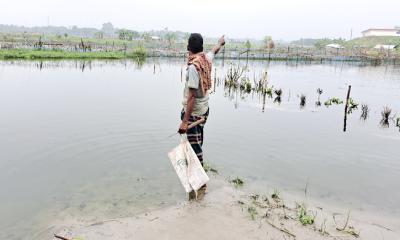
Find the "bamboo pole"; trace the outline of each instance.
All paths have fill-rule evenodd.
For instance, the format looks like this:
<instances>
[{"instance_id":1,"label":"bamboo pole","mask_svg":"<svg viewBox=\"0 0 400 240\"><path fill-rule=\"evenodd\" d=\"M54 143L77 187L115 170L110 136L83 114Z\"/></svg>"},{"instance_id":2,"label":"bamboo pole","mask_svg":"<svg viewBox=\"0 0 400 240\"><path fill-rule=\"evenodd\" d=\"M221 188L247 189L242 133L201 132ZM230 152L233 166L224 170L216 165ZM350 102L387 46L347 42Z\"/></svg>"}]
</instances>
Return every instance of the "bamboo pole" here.
<instances>
[{"instance_id":1,"label":"bamboo pole","mask_svg":"<svg viewBox=\"0 0 400 240\"><path fill-rule=\"evenodd\" d=\"M344 117L344 124L343 131L346 132L347 123L347 119L348 105L349 100L350 96L351 88L351 84L350 86L349 84L348 89L346 100L345 110Z\"/></svg>"}]
</instances>

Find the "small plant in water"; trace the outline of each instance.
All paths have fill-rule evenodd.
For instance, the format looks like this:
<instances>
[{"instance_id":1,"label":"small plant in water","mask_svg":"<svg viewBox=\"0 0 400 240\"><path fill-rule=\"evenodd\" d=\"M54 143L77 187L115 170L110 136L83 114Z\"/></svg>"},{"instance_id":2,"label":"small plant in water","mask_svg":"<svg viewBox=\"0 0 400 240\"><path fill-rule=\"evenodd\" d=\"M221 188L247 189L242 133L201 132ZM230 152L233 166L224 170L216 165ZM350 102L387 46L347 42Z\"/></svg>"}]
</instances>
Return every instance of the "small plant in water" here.
<instances>
[{"instance_id":1,"label":"small plant in water","mask_svg":"<svg viewBox=\"0 0 400 240\"><path fill-rule=\"evenodd\" d=\"M269 87L266 87L265 90L264 90L267 95L271 98L272 98L273 92L273 86Z\"/></svg>"},{"instance_id":2,"label":"small plant in water","mask_svg":"<svg viewBox=\"0 0 400 240\"><path fill-rule=\"evenodd\" d=\"M244 76L241 80L240 86L240 90L245 91L245 92L250 93L252 90L252 85L249 79L245 77Z\"/></svg>"},{"instance_id":3,"label":"small plant in water","mask_svg":"<svg viewBox=\"0 0 400 240\"><path fill-rule=\"evenodd\" d=\"M275 191L271 194L271 198L275 200L280 200L281 198L280 199L280 194L278 190L276 189L273 190Z\"/></svg>"},{"instance_id":4,"label":"small plant in water","mask_svg":"<svg viewBox=\"0 0 400 240\"><path fill-rule=\"evenodd\" d=\"M218 170L212 167L209 163L205 162L204 161L203 168L205 171L206 172L211 172L213 173L218 174Z\"/></svg>"},{"instance_id":5,"label":"small plant in water","mask_svg":"<svg viewBox=\"0 0 400 240\"><path fill-rule=\"evenodd\" d=\"M382 127L389 127L389 120L391 115L392 109L390 109L390 108L386 106L386 108L385 106L381 113L382 118L380 124L381 122Z\"/></svg>"},{"instance_id":6,"label":"small plant in water","mask_svg":"<svg viewBox=\"0 0 400 240\"><path fill-rule=\"evenodd\" d=\"M244 183L244 181L238 177L230 181L232 183L237 187L242 186Z\"/></svg>"},{"instance_id":7,"label":"small plant in water","mask_svg":"<svg viewBox=\"0 0 400 240\"><path fill-rule=\"evenodd\" d=\"M348 114L351 114L353 110L357 109L359 104L355 102L352 98L349 98L348 103Z\"/></svg>"},{"instance_id":8,"label":"small plant in water","mask_svg":"<svg viewBox=\"0 0 400 240\"><path fill-rule=\"evenodd\" d=\"M247 210L252 220L255 220L255 218L258 213L255 207L251 206L249 206Z\"/></svg>"},{"instance_id":9,"label":"small plant in water","mask_svg":"<svg viewBox=\"0 0 400 240\"><path fill-rule=\"evenodd\" d=\"M314 223L315 217L315 216L308 214L308 212L304 204L299 204L297 205L298 213L298 217L300 222L304 225L310 225Z\"/></svg>"},{"instance_id":10,"label":"small plant in water","mask_svg":"<svg viewBox=\"0 0 400 240\"><path fill-rule=\"evenodd\" d=\"M343 101L338 98L335 97L330 99L326 101L325 101L324 105L327 106L332 106L330 105L334 104L338 105L343 103Z\"/></svg>"},{"instance_id":11,"label":"small plant in water","mask_svg":"<svg viewBox=\"0 0 400 240\"><path fill-rule=\"evenodd\" d=\"M303 108L306 104L306 96L302 94L300 97L300 107L302 107Z\"/></svg>"},{"instance_id":12,"label":"small plant in water","mask_svg":"<svg viewBox=\"0 0 400 240\"><path fill-rule=\"evenodd\" d=\"M360 119L365 120L368 118L369 110L369 108L367 104L362 104L361 106L361 110L362 112L360 118Z\"/></svg>"},{"instance_id":13,"label":"small plant in water","mask_svg":"<svg viewBox=\"0 0 400 240\"><path fill-rule=\"evenodd\" d=\"M249 197L254 201L258 200L259 196L259 194L253 194L249 196Z\"/></svg>"},{"instance_id":14,"label":"small plant in water","mask_svg":"<svg viewBox=\"0 0 400 240\"><path fill-rule=\"evenodd\" d=\"M277 89L273 92L278 96L276 97L281 97L282 93L282 89Z\"/></svg>"}]
</instances>

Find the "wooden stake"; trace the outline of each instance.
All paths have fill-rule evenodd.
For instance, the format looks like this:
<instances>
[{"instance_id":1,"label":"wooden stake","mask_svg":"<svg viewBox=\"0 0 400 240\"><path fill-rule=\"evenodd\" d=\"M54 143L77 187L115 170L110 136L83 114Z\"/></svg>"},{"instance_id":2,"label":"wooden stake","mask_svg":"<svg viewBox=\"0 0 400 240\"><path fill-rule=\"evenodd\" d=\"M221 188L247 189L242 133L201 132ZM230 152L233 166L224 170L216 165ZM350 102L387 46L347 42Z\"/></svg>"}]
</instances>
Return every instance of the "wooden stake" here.
<instances>
[{"instance_id":1,"label":"wooden stake","mask_svg":"<svg viewBox=\"0 0 400 240\"><path fill-rule=\"evenodd\" d=\"M351 84L350 86L349 84L348 89L346 100L345 110L344 117L344 124L343 131L346 132L347 120L348 103L349 101L351 89Z\"/></svg>"},{"instance_id":2,"label":"wooden stake","mask_svg":"<svg viewBox=\"0 0 400 240\"><path fill-rule=\"evenodd\" d=\"M54 237L62 240L70 240L70 239L60 236L56 234L54 234Z\"/></svg>"}]
</instances>

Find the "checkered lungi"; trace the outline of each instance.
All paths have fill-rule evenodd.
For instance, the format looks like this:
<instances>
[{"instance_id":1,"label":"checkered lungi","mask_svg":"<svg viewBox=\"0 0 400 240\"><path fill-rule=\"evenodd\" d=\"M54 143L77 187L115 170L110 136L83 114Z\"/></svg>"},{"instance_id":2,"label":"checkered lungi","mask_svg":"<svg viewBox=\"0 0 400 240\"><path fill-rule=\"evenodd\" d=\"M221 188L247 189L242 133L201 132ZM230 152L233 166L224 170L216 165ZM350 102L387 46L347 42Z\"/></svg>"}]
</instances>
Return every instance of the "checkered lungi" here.
<instances>
[{"instance_id":1,"label":"checkered lungi","mask_svg":"<svg viewBox=\"0 0 400 240\"><path fill-rule=\"evenodd\" d=\"M207 120L209 114L209 110L207 110L207 111L204 115L200 116L195 116L191 115L189 118L189 125L192 123L204 118L205 120L204 122L192 128L187 130L187 136L188 140L197 156L203 166L203 152L202 148L204 137L204 127ZM184 110L182 110L181 115L181 119L182 121L185 113Z\"/></svg>"}]
</instances>

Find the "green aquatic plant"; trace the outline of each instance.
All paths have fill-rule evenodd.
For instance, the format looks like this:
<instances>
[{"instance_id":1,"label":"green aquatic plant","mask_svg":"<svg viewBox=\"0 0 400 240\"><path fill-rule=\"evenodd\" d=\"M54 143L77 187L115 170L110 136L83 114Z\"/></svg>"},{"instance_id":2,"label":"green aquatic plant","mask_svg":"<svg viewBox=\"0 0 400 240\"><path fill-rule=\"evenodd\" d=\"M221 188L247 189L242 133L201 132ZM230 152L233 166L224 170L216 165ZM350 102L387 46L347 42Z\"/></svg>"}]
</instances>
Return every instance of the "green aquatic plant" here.
<instances>
[{"instance_id":1,"label":"green aquatic plant","mask_svg":"<svg viewBox=\"0 0 400 240\"><path fill-rule=\"evenodd\" d=\"M350 114L354 111L353 110L357 109L359 104L354 101L353 98L350 97L348 100L348 108L347 113Z\"/></svg>"},{"instance_id":2,"label":"green aquatic plant","mask_svg":"<svg viewBox=\"0 0 400 240\"><path fill-rule=\"evenodd\" d=\"M280 196L280 192L276 189L273 190L275 191L271 194L271 198L275 200L280 200L281 199Z\"/></svg>"},{"instance_id":3,"label":"green aquatic plant","mask_svg":"<svg viewBox=\"0 0 400 240\"><path fill-rule=\"evenodd\" d=\"M265 93L270 97L272 98L273 92L273 86L269 87L267 87L264 89L264 93Z\"/></svg>"},{"instance_id":4,"label":"green aquatic plant","mask_svg":"<svg viewBox=\"0 0 400 240\"><path fill-rule=\"evenodd\" d=\"M225 86L230 88L231 87L235 88L235 89L239 87L239 80L242 76L246 69L245 67L231 65L225 77Z\"/></svg>"},{"instance_id":5,"label":"green aquatic plant","mask_svg":"<svg viewBox=\"0 0 400 240\"><path fill-rule=\"evenodd\" d=\"M298 218L301 224L302 223L304 225L310 225L314 224L315 218L315 216L309 214L304 204L297 204L298 214Z\"/></svg>"},{"instance_id":6,"label":"green aquatic plant","mask_svg":"<svg viewBox=\"0 0 400 240\"><path fill-rule=\"evenodd\" d=\"M205 171L206 172L211 172L217 174L218 174L218 170L212 167L208 162L204 162L203 167L203 168Z\"/></svg>"},{"instance_id":7,"label":"green aquatic plant","mask_svg":"<svg viewBox=\"0 0 400 240\"><path fill-rule=\"evenodd\" d=\"M260 197L259 194L253 194L249 196L253 201L257 201L259 198Z\"/></svg>"},{"instance_id":8,"label":"green aquatic plant","mask_svg":"<svg viewBox=\"0 0 400 240\"><path fill-rule=\"evenodd\" d=\"M338 104L343 104L343 101L340 99L335 97L333 98L328 99L330 100L325 101L324 105L327 106L331 106L333 104L340 105Z\"/></svg>"},{"instance_id":9,"label":"green aquatic plant","mask_svg":"<svg viewBox=\"0 0 400 240\"><path fill-rule=\"evenodd\" d=\"M236 187L243 186L244 182L243 180L238 177L237 177L229 182L233 183Z\"/></svg>"},{"instance_id":10,"label":"green aquatic plant","mask_svg":"<svg viewBox=\"0 0 400 240\"><path fill-rule=\"evenodd\" d=\"M258 213L255 207L251 206L249 206L247 210L252 220L255 220L256 216Z\"/></svg>"},{"instance_id":11,"label":"green aquatic plant","mask_svg":"<svg viewBox=\"0 0 400 240\"><path fill-rule=\"evenodd\" d=\"M248 93L250 93L252 90L252 85L250 81L247 77L242 77L240 84L240 90L244 91Z\"/></svg>"},{"instance_id":12,"label":"green aquatic plant","mask_svg":"<svg viewBox=\"0 0 400 240\"><path fill-rule=\"evenodd\" d=\"M255 85L257 89L256 90L260 92L265 93L265 89L267 88L268 80L268 74L266 70L262 75L258 82L258 84L255 80Z\"/></svg>"},{"instance_id":13,"label":"green aquatic plant","mask_svg":"<svg viewBox=\"0 0 400 240\"><path fill-rule=\"evenodd\" d=\"M132 57L143 60L144 59L145 59L147 55L147 51L145 47L141 45L133 49L132 53Z\"/></svg>"}]
</instances>

